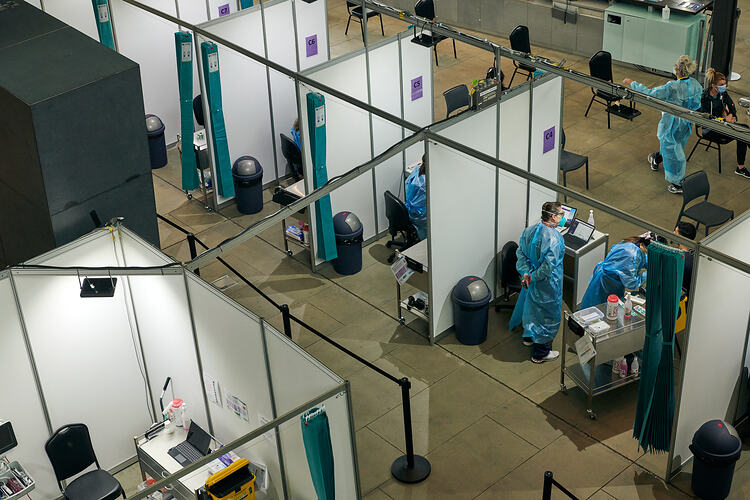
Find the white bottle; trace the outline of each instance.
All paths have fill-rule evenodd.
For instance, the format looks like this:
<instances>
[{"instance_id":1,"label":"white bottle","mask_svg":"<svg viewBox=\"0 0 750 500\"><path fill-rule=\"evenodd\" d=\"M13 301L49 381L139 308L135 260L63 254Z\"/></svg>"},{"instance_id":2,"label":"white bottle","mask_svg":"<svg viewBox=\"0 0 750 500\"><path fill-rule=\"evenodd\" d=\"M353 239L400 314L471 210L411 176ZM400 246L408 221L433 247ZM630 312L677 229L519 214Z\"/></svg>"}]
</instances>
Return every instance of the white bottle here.
<instances>
[{"instance_id":1,"label":"white bottle","mask_svg":"<svg viewBox=\"0 0 750 500\"><path fill-rule=\"evenodd\" d=\"M631 364L630 371L631 371L631 375L636 375L636 377L639 373L639 366L638 357L634 355L634 358Z\"/></svg>"},{"instance_id":2,"label":"white bottle","mask_svg":"<svg viewBox=\"0 0 750 500\"><path fill-rule=\"evenodd\" d=\"M594 224L595 226L593 210L592 208L589 212L588 223L589 224L593 226Z\"/></svg>"},{"instance_id":3,"label":"white bottle","mask_svg":"<svg viewBox=\"0 0 750 500\"><path fill-rule=\"evenodd\" d=\"M632 316L632 311L633 305L630 292L626 292L625 294L624 313L624 317L627 318L631 318Z\"/></svg>"},{"instance_id":4,"label":"white bottle","mask_svg":"<svg viewBox=\"0 0 750 500\"><path fill-rule=\"evenodd\" d=\"M670 11L669 7L665 5L665 6L662 10L662 19L666 21L669 20L670 16Z\"/></svg>"}]
</instances>

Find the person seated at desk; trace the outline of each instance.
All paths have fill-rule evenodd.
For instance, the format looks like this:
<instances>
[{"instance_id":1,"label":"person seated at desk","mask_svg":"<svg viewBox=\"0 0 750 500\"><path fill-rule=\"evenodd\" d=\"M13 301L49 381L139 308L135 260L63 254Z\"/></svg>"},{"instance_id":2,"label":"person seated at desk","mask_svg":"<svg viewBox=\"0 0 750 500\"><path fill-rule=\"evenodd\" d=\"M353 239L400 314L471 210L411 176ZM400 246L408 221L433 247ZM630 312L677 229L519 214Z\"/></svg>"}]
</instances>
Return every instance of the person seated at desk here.
<instances>
[{"instance_id":1,"label":"person seated at desk","mask_svg":"<svg viewBox=\"0 0 750 500\"><path fill-rule=\"evenodd\" d=\"M685 258L683 275L682 286L683 293L687 295L690 290L694 257L693 251L684 245L678 244L679 248L685 252ZM696 227L692 224L688 222L680 222L675 229L674 233L694 241L696 235Z\"/></svg>"},{"instance_id":2,"label":"person seated at desk","mask_svg":"<svg viewBox=\"0 0 750 500\"><path fill-rule=\"evenodd\" d=\"M420 240L426 239L427 235L426 206L426 166L425 157L423 154L422 161L419 167L414 169L405 182L405 189L406 199L405 203L411 222L415 225Z\"/></svg>"},{"instance_id":3,"label":"person seated at desk","mask_svg":"<svg viewBox=\"0 0 750 500\"><path fill-rule=\"evenodd\" d=\"M290 135L291 133L292 138L299 149L301 150L301 143L299 127L299 120L298 118L294 121L293 125L290 130Z\"/></svg>"},{"instance_id":4,"label":"person seated at desk","mask_svg":"<svg viewBox=\"0 0 750 500\"><path fill-rule=\"evenodd\" d=\"M706 73L706 90L702 93L700 111L711 114L713 117L724 120L729 123L736 123L736 107L727 90L727 81L725 75L717 71L713 68L709 68ZM744 166L748 144L737 139L736 144L737 165L735 173L746 178L750 178L750 172ZM706 140L726 143L730 142L735 139L713 130L704 127L702 135Z\"/></svg>"},{"instance_id":5,"label":"person seated at desk","mask_svg":"<svg viewBox=\"0 0 750 500\"><path fill-rule=\"evenodd\" d=\"M647 248L651 240L645 236L634 236L625 239L611 248L609 253L604 260L596 265L581 304L582 309L605 303L608 296L614 294L623 300L625 289L638 290L646 280Z\"/></svg>"}]
</instances>

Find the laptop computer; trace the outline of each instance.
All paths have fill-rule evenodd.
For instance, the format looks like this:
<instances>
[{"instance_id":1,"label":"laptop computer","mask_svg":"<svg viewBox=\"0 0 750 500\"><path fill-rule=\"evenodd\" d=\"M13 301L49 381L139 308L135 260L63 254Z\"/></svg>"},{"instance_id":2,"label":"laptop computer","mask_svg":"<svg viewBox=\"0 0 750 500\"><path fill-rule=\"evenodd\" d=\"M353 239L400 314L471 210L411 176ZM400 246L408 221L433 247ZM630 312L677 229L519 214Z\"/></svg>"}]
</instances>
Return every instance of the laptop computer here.
<instances>
[{"instance_id":1,"label":"laptop computer","mask_svg":"<svg viewBox=\"0 0 750 500\"><path fill-rule=\"evenodd\" d=\"M561 207L564 213L566 220L566 222L564 226L556 228L561 234L565 232L571 225L575 217L577 212L577 208L569 206L562 204Z\"/></svg>"},{"instance_id":2,"label":"laptop computer","mask_svg":"<svg viewBox=\"0 0 750 500\"><path fill-rule=\"evenodd\" d=\"M566 234L563 235L565 246L573 250L577 250L587 243L591 237L595 228L594 226L582 221L578 219L575 219Z\"/></svg>"},{"instance_id":3,"label":"laptop computer","mask_svg":"<svg viewBox=\"0 0 750 500\"><path fill-rule=\"evenodd\" d=\"M180 443L176 446L168 450L168 454L174 458L183 467L196 461L209 453L209 447L212 439L211 436L193 421L192 421L188 432L186 440Z\"/></svg>"}]
</instances>

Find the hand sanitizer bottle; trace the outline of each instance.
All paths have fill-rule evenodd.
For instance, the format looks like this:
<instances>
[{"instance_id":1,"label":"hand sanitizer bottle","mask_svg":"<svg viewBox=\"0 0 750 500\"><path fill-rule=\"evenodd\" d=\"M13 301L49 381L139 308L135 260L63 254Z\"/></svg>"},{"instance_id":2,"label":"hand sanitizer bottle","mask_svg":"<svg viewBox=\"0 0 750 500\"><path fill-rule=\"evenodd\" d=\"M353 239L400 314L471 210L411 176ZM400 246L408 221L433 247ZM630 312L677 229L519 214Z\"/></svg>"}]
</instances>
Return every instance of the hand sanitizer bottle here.
<instances>
[{"instance_id":1,"label":"hand sanitizer bottle","mask_svg":"<svg viewBox=\"0 0 750 500\"><path fill-rule=\"evenodd\" d=\"M593 208L589 211L588 224L593 225L595 225L593 212Z\"/></svg>"},{"instance_id":2,"label":"hand sanitizer bottle","mask_svg":"<svg viewBox=\"0 0 750 500\"><path fill-rule=\"evenodd\" d=\"M624 317L627 318L631 318L632 316L632 311L633 305L630 292L626 292L625 294L624 313Z\"/></svg>"},{"instance_id":3,"label":"hand sanitizer bottle","mask_svg":"<svg viewBox=\"0 0 750 500\"><path fill-rule=\"evenodd\" d=\"M666 21L669 20L670 16L670 11L669 7L665 5L665 6L662 10L662 19Z\"/></svg>"}]
</instances>

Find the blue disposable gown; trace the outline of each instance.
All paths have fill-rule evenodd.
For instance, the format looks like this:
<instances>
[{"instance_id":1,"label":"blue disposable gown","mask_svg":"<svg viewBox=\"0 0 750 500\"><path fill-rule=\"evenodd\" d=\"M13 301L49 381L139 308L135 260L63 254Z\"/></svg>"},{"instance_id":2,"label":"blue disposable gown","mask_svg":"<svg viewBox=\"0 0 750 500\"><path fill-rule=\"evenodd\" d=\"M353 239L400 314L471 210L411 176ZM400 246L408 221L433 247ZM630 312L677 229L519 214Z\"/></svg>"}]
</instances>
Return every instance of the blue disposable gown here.
<instances>
[{"instance_id":1,"label":"blue disposable gown","mask_svg":"<svg viewBox=\"0 0 750 500\"><path fill-rule=\"evenodd\" d=\"M522 289L512 315L509 325L511 329L520 324L524 326L524 337L531 337L536 344L546 344L552 342L559 328L561 317L563 271L562 265L565 249L564 240L558 231L541 223L525 229L521 236L517 253L517 269L520 275L529 274L531 278L531 283L528 288Z\"/></svg>"},{"instance_id":2,"label":"blue disposable gown","mask_svg":"<svg viewBox=\"0 0 750 500\"><path fill-rule=\"evenodd\" d=\"M427 235L426 202L426 181L424 175L419 175L420 166L416 166L406 181L405 186L406 200L405 204L407 208L411 222L416 226L420 240L425 239Z\"/></svg>"},{"instance_id":3,"label":"blue disposable gown","mask_svg":"<svg viewBox=\"0 0 750 500\"><path fill-rule=\"evenodd\" d=\"M663 160L666 180L671 183L680 185L685 175L685 168L686 162L684 150L687 144L692 128L691 122L667 113L663 112L657 131L657 136L660 142L660 150ZM637 82L630 83L632 89L692 110L699 110L702 91L702 87L693 77L679 80L671 81L661 86L650 89L644 85Z\"/></svg>"},{"instance_id":4,"label":"blue disposable gown","mask_svg":"<svg viewBox=\"0 0 750 500\"><path fill-rule=\"evenodd\" d=\"M629 242L622 242L613 246L603 262L598 263L595 267L581 304L581 309L605 303L610 294L616 295L620 298L624 298L625 289L635 290L642 286L646 279L646 272L640 272L647 267L647 254L642 252L637 244Z\"/></svg>"},{"instance_id":5,"label":"blue disposable gown","mask_svg":"<svg viewBox=\"0 0 750 500\"><path fill-rule=\"evenodd\" d=\"M300 132L293 127L290 130L290 134L291 134L294 141L297 146L297 147L301 149L301 145Z\"/></svg>"}]
</instances>

